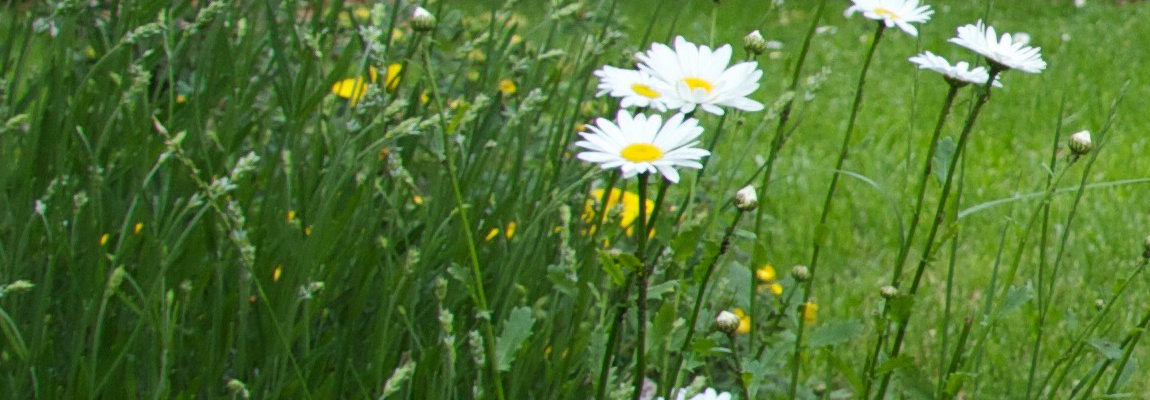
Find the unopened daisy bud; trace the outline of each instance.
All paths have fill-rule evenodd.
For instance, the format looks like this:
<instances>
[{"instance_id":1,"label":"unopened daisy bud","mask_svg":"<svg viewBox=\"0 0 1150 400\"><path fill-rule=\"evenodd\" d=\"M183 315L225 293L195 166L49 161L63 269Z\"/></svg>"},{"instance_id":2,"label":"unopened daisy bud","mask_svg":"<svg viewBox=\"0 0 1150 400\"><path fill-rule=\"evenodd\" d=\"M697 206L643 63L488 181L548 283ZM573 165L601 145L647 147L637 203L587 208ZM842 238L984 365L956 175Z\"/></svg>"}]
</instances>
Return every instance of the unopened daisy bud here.
<instances>
[{"instance_id":1,"label":"unopened daisy bud","mask_svg":"<svg viewBox=\"0 0 1150 400\"><path fill-rule=\"evenodd\" d=\"M715 327L720 331L727 334L733 334L737 329L740 323L738 316L731 312L723 310L719 313L715 320Z\"/></svg>"},{"instance_id":2,"label":"unopened daisy bud","mask_svg":"<svg viewBox=\"0 0 1150 400\"><path fill-rule=\"evenodd\" d=\"M1101 310L1105 307L1105 303L1106 304L1104 300L1100 298L1097 298L1094 303L1096 310Z\"/></svg>"},{"instance_id":3,"label":"unopened daisy bud","mask_svg":"<svg viewBox=\"0 0 1150 400\"><path fill-rule=\"evenodd\" d=\"M801 265L797 265L792 268L791 274L794 279L800 282L804 282L810 279L810 272L808 267Z\"/></svg>"},{"instance_id":4,"label":"unopened daisy bud","mask_svg":"<svg viewBox=\"0 0 1150 400\"><path fill-rule=\"evenodd\" d=\"M755 54L756 55L761 55L767 48L765 40L758 29L748 34L744 38L744 46L747 51Z\"/></svg>"},{"instance_id":5,"label":"unopened daisy bud","mask_svg":"<svg viewBox=\"0 0 1150 400\"><path fill-rule=\"evenodd\" d=\"M423 32L429 31L435 27L436 21L435 17L427 10L421 7L416 7L412 15L410 22L412 29L416 31Z\"/></svg>"},{"instance_id":6,"label":"unopened daisy bud","mask_svg":"<svg viewBox=\"0 0 1150 400\"><path fill-rule=\"evenodd\" d=\"M750 211L755 209L758 203L756 190L753 186L749 185L737 191L734 197L736 207L741 211Z\"/></svg>"},{"instance_id":7,"label":"unopened daisy bud","mask_svg":"<svg viewBox=\"0 0 1150 400\"><path fill-rule=\"evenodd\" d=\"M880 288L880 293L882 297L886 299L890 299L899 296L899 289L893 286L887 285Z\"/></svg>"},{"instance_id":8,"label":"unopened daisy bud","mask_svg":"<svg viewBox=\"0 0 1150 400\"><path fill-rule=\"evenodd\" d=\"M1090 132L1085 130L1071 135L1069 145L1070 150L1076 155L1084 155L1090 152L1093 149Z\"/></svg>"}]
</instances>

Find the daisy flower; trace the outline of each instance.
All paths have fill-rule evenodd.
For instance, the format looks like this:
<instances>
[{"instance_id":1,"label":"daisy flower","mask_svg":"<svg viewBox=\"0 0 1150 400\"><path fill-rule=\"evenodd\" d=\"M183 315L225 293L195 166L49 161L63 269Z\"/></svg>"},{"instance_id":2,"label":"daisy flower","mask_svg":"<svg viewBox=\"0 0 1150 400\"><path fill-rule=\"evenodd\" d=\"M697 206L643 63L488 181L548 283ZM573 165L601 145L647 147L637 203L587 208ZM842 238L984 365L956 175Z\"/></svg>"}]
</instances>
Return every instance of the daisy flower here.
<instances>
[{"instance_id":1,"label":"daisy flower","mask_svg":"<svg viewBox=\"0 0 1150 400\"><path fill-rule=\"evenodd\" d=\"M1029 73L1037 73L1045 69L1047 64L1041 57L1040 48L1028 46L1020 41L1015 41L1010 32L998 37L994 28L984 25L980 19L976 24L968 24L957 28L957 37L949 39L949 42L957 44L975 52L985 57L993 68L1004 69L1015 69Z\"/></svg>"},{"instance_id":2,"label":"daisy flower","mask_svg":"<svg viewBox=\"0 0 1150 400\"><path fill-rule=\"evenodd\" d=\"M693 396L688 400L729 400L733 397L729 392L718 392L712 388L707 388L702 392ZM677 400L686 400L685 393L687 389L677 389ZM656 400L664 400L663 397L657 397Z\"/></svg>"},{"instance_id":3,"label":"daisy flower","mask_svg":"<svg viewBox=\"0 0 1150 400\"><path fill-rule=\"evenodd\" d=\"M730 45L725 45L713 50L706 46L698 46L679 36L674 40L674 49L660 43L653 43L648 51L635 55L640 61L638 68L660 81L664 86L655 89L666 91L666 106L684 113L693 111L697 107L716 115L722 115L725 111L720 107L731 107L746 111L759 111L764 108L763 104L746 97L758 89L762 72L754 62L743 62L728 67L731 60L732 50Z\"/></svg>"},{"instance_id":4,"label":"daisy flower","mask_svg":"<svg viewBox=\"0 0 1150 400\"><path fill-rule=\"evenodd\" d=\"M702 169L702 165L698 162L702 157L710 155L708 151L694 147L699 143L697 139L703 131L696 119L686 117L682 114L673 115L664 123L661 116L638 114L633 116L625 110L620 110L615 121L599 118L594 125L586 126L592 132L580 132L583 139L574 145L587 150L576 155L580 160L600 164L602 169L619 168L625 179L641 173L660 172L669 182L676 183L680 180L675 167Z\"/></svg>"},{"instance_id":5,"label":"daisy flower","mask_svg":"<svg viewBox=\"0 0 1150 400\"><path fill-rule=\"evenodd\" d=\"M845 10L844 15L848 18L856 12L862 13L864 17L875 20L882 20L887 28L897 26L903 31L913 36L917 36L917 29L910 23L920 23L928 21L933 12L928 5L919 6L919 0L852 0L853 5Z\"/></svg>"},{"instance_id":6,"label":"daisy flower","mask_svg":"<svg viewBox=\"0 0 1150 400\"><path fill-rule=\"evenodd\" d=\"M989 77L988 73L984 67L977 67L970 69L969 63L961 61L952 66L947 59L925 50L923 53L910 58L908 60L917 65L921 69L926 69L940 73L950 82L958 86L962 86L971 83L979 85L985 85ZM997 87L1003 87L996 77L993 86Z\"/></svg>"},{"instance_id":7,"label":"daisy flower","mask_svg":"<svg viewBox=\"0 0 1150 400\"><path fill-rule=\"evenodd\" d=\"M593 73L601 80L598 86L599 91L595 96L600 97L607 94L613 97L621 97L620 107L651 107L661 111L666 111L667 107L663 102L666 98L659 88L667 86L658 82L647 73L642 71L622 69L610 66L605 66Z\"/></svg>"}]
</instances>

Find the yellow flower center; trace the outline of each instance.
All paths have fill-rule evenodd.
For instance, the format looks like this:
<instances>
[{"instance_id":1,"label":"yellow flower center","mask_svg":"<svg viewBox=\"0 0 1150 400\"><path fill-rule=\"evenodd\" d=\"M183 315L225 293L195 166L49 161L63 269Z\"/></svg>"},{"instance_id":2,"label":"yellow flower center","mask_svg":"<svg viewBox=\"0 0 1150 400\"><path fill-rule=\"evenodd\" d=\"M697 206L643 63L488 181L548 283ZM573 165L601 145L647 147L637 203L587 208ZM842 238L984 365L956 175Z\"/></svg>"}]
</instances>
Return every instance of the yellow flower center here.
<instances>
[{"instance_id":1,"label":"yellow flower center","mask_svg":"<svg viewBox=\"0 0 1150 400\"><path fill-rule=\"evenodd\" d=\"M703 89L705 93L709 94L713 87L711 83L703 79L695 77L687 77L683 78L683 82L687 84L688 88L693 92L697 89Z\"/></svg>"},{"instance_id":2,"label":"yellow flower center","mask_svg":"<svg viewBox=\"0 0 1150 400\"><path fill-rule=\"evenodd\" d=\"M886 19L899 19L898 15L891 11L887 9L879 7L874 8L874 13Z\"/></svg>"},{"instance_id":3,"label":"yellow flower center","mask_svg":"<svg viewBox=\"0 0 1150 400\"><path fill-rule=\"evenodd\" d=\"M626 160L632 162L648 162L657 160L661 158L663 154L660 149L651 144L645 143L635 143L623 148L620 155Z\"/></svg>"},{"instance_id":4,"label":"yellow flower center","mask_svg":"<svg viewBox=\"0 0 1150 400\"><path fill-rule=\"evenodd\" d=\"M635 93L648 98L654 99L660 97L658 93L650 87L646 85L637 83L631 85L631 88Z\"/></svg>"}]
</instances>

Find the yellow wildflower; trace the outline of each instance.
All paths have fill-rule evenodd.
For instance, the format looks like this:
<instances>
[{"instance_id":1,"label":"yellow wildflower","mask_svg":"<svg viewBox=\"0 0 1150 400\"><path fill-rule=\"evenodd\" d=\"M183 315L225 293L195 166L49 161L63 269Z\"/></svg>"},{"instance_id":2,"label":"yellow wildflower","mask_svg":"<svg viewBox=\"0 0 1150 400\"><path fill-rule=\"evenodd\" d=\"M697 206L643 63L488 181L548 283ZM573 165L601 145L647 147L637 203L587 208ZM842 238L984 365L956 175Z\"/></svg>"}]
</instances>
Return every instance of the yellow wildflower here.
<instances>
[{"instance_id":1,"label":"yellow wildflower","mask_svg":"<svg viewBox=\"0 0 1150 400\"><path fill-rule=\"evenodd\" d=\"M273 282L278 282L282 274L282 265L277 265L272 274Z\"/></svg>"},{"instance_id":2,"label":"yellow wildflower","mask_svg":"<svg viewBox=\"0 0 1150 400\"><path fill-rule=\"evenodd\" d=\"M513 221L507 223L505 230L505 236L507 239L511 239L513 237L516 230L517 224Z\"/></svg>"},{"instance_id":3,"label":"yellow wildflower","mask_svg":"<svg viewBox=\"0 0 1150 400\"><path fill-rule=\"evenodd\" d=\"M422 205L424 201L422 197L418 195L413 195L412 200L413 204L418 205Z\"/></svg>"},{"instance_id":4,"label":"yellow wildflower","mask_svg":"<svg viewBox=\"0 0 1150 400\"><path fill-rule=\"evenodd\" d=\"M817 313L818 307L815 303L808 302L801 306L803 324L808 325L813 325L817 320Z\"/></svg>"},{"instance_id":5,"label":"yellow wildflower","mask_svg":"<svg viewBox=\"0 0 1150 400\"><path fill-rule=\"evenodd\" d=\"M144 225L143 223L137 223L134 225L133 232L135 234L139 234L142 229Z\"/></svg>"},{"instance_id":6,"label":"yellow wildflower","mask_svg":"<svg viewBox=\"0 0 1150 400\"><path fill-rule=\"evenodd\" d=\"M755 271L755 275L758 280L765 283L773 282L776 278L776 272L773 267L769 264L764 264L763 266Z\"/></svg>"},{"instance_id":7,"label":"yellow wildflower","mask_svg":"<svg viewBox=\"0 0 1150 400\"><path fill-rule=\"evenodd\" d=\"M735 331L736 334L746 334L750 332L751 328L751 320L750 316L744 313L744 311L739 308L734 308L733 312L739 319L739 324Z\"/></svg>"},{"instance_id":8,"label":"yellow wildflower","mask_svg":"<svg viewBox=\"0 0 1150 400\"><path fill-rule=\"evenodd\" d=\"M293 210L288 210L286 214L286 221L290 223L291 222L295 220L297 213Z\"/></svg>"},{"instance_id":9,"label":"yellow wildflower","mask_svg":"<svg viewBox=\"0 0 1150 400\"><path fill-rule=\"evenodd\" d=\"M344 79L334 84L331 89L332 93L342 98L349 99L350 105L355 105L366 92L367 88L367 83L363 81L362 77ZM374 83L377 78L377 71L372 67L368 65L368 70L371 82ZM389 74L392 69L389 66Z\"/></svg>"},{"instance_id":10,"label":"yellow wildflower","mask_svg":"<svg viewBox=\"0 0 1150 400\"><path fill-rule=\"evenodd\" d=\"M487 234L485 239L486 241L490 241L497 237L501 229L497 228L492 228Z\"/></svg>"},{"instance_id":11,"label":"yellow wildflower","mask_svg":"<svg viewBox=\"0 0 1150 400\"><path fill-rule=\"evenodd\" d=\"M499 82L499 90L502 94L507 96L511 95L515 93L517 88L515 83L510 79L504 79Z\"/></svg>"},{"instance_id":12,"label":"yellow wildflower","mask_svg":"<svg viewBox=\"0 0 1150 400\"><path fill-rule=\"evenodd\" d=\"M400 73L402 70L402 65L398 63L393 63L387 66L385 81L385 87L390 91L394 91L398 86L400 78Z\"/></svg>"},{"instance_id":13,"label":"yellow wildflower","mask_svg":"<svg viewBox=\"0 0 1150 400\"><path fill-rule=\"evenodd\" d=\"M109 235L110 234L106 233L99 238L99 242L100 246L105 246L107 243L109 239Z\"/></svg>"},{"instance_id":14,"label":"yellow wildflower","mask_svg":"<svg viewBox=\"0 0 1150 400\"><path fill-rule=\"evenodd\" d=\"M617 189L612 189L606 200L607 204L603 206L605 209L610 210L618 205L622 204L622 210L619 214L619 226L625 229L626 235L630 235L634 232L632 226L639 214L639 196L635 193L624 191ZM604 196L604 189L595 189L590 192L590 198L585 204L585 208L583 216L584 221L590 223L596 214L594 203ZM648 218L654 210L654 203L651 199L647 199L645 211Z\"/></svg>"},{"instance_id":15,"label":"yellow wildflower","mask_svg":"<svg viewBox=\"0 0 1150 400\"><path fill-rule=\"evenodd\" d=\"M783 289L781 285L777 283L773 283L768 286L768 290L773 294L777 296L782 294L783 293Z\"/></svg>"}]
</instances>

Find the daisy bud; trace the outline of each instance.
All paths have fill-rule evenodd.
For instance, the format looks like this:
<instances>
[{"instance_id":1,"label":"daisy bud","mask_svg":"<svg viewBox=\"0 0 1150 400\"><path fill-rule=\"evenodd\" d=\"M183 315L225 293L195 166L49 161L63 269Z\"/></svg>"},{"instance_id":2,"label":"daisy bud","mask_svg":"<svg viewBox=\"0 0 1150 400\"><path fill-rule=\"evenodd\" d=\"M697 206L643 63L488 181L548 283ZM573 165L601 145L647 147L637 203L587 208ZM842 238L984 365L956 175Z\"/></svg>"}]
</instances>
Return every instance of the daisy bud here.
<instances>
[{"instance_id":1,"label":"daisy bud","mask_svg":"<svg viewBox=\"0 0 1150 400\"><path fill-rule=\"evenodd\" d=\"M748 34L744 37L744 47L747 51L757 55L761 55L766 50L767 46L766 41L758 29Z\"/></svg>"},{"instance_id":2,"label":"daisy bud","mask_svg":"<svg viewBox=\"0 0 1150 400\"><path fill-rule=\"evenodd\" d=\"M723 310L719 313L715 320L715 327L720 331L729 335L734 333L737 329L740 323L738 316L731 312Z\"/></svg>"},{"instance_id":3,"label":"daisy bud","mask_svg":"<svg viewBox=\"0 0 1150 400\"><path fill-rule=\"evenodd\" d=\"M1089 153L1092 149L1092 145L1090 132L1085 130L1071 135L1069 145L1070 150L1076 155L1080 156Z\"/></svg>"},{"instance_id":4,"label":"daisy bud","mask_svg":"<svg viewBox=\"0 0 1150 400\"><path fill-rule=\"evenodd\" d=\"M809 280L811 276L808 267L801 265L797 265L792 268L791 274L796 281L803 282Z\"/></svg>"},{"instance_id":5,"label":"daisy bud","mask_svg":"<svg viewBox=\"0 0 1150 400\"><path fill-rule=\"evenodd\" d=\"M734 199L736 207L741 211L749 211L754 210L757 206L757 194L755 188L749 184L736 192Z\"/></svg>"},{"instance_id":6,"label":"daisy bud","mask_svg":"<svg viewBox=\"0 0 1150 400\"><path fill-rule=\"evenodd\" d=\"M900 294L898 288L888 285L880 288L880 293L883 298L887 299L891 299L896 297Z\"/></svg>"},{"instance_id":7,"label":"daisy bud","mask_svg":"<svg viewBox=\"0 0 1150 400\"><path fill-rule=\"evenodd\" d=\"M411 17L410 24L413 30L421 32L429 31L435 27L436 21L435 17L427 10L421 7L416 7Z\"/></svg>"},{"instance_id":8,"label":"daisy bud","mask_svg":"<svg viewBox=\"0 0 1150 400\"><path fill-rule=\"evenodd\" d=\"M1097 298L1094 303L1096 310L1102 311L1101 310L1105 307L1105 303L1106 304L1104 300L1100 298Z\"/></svg>"}]
</instances>

